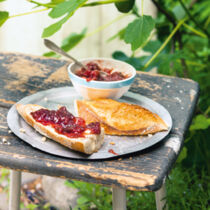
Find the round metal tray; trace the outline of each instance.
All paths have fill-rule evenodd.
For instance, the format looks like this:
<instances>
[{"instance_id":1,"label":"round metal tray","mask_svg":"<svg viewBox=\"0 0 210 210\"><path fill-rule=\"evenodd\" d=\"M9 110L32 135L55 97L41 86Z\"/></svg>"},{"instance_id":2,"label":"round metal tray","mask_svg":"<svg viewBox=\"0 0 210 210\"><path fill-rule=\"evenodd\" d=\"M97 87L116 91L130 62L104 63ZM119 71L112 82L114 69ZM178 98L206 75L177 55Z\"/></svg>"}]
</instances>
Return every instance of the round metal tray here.
<instances>
[{"instance_id":1,"label":"round metal tray","mask_svg":"<svg viewBox=\"0 0 210 210\"><path fill-rule=\"evenodd\" d=\"M103 145L99 151L91 155L86 155L79 152L74 151L61 145L54 141L49 139L43 142L42 139L43 136L37 132L23 120L16 110L15 105L12 106L8 113L7 118L8 125L13 132L20 138L32 146L38 149L51 154L60 156L65 157L79 159L104 159L123 155L139 151L147 148L155 144L160 141L167 136L171 129L172 125L172 121L171 117L169 113L163 106L152 100L144 96L130 92L128 92L118 101L136 104L140 105L157 114L164 120L169 127L168 131L159 132L153 135L143 136L117 136L105 135L104 141ZM74 109L74 99L82 99L78 95L73 87L61 87L38 92L35 94L25 97L17 103L26 104L38 104L44 107L51 109L57 109L59 105L64 105L71 113L75 114ZM24 133L20 132L20 128L23 128L26 132ZM108 151L111 149L118 155L113 154ZM114 142L114 144L110 144L110 142Z\"/></svg>"}]
</instances>

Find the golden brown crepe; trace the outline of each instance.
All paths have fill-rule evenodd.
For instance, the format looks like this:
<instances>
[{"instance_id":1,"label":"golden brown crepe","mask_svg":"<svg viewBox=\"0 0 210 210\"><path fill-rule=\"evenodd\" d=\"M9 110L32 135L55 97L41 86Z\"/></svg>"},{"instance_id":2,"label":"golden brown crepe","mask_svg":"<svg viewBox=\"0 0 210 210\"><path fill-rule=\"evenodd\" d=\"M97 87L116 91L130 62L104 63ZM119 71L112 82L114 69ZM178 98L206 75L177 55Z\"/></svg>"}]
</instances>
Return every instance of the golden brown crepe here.
<instances>
[{"instance_id":1,"label":"golden brown crepe","mask_svg":"<svg viewBox=\"0 0 210 210\"><path fill-rule=\"evenodd\" d=\"M75 107L77 110L79 116L86 120L87 123L98 121L100 122L105 131L105 134L114 135L143 135L152 134L161 131L167 130L169 128L164 121L156 114L138 105L131 104L119 102L111 99L98 99L90 101L84 100L81 101L77 100L75 102Z\"/></svg>"}]
</instances>

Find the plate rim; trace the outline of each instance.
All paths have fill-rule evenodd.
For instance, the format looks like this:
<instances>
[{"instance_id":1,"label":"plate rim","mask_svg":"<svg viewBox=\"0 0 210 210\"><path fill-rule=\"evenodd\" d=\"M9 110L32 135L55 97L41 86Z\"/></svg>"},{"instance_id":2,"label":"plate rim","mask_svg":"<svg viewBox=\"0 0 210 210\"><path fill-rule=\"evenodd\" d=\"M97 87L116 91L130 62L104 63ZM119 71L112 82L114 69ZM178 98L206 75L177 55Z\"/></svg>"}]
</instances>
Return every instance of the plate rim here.
<instances>
[{"instance_id":1,"label":"plate rim","mask_svg":"<svg viewBox=\"0 0 210 210\"><path fill-rule=\"evenodd\" d=\"M20 117L15 107L16 103L21 103L25 104L29 103L31 98L36 97L40 100L39 97L43 98L43 93L49 93L56 91L60 92L58 91L65 89L70 89L75 91L74 87L65 86L63 87L53 88L45 90L39 91L35 93L24 97L13 105L9 110L7 116L7 120L8 126L12 131L15 135L28 144L37 149L46 153L62 157L74 159L91 160L95 160L115 158L134 153L139 152L153 146L167 137L171 130L173 126L173 123L172 118L169 112L164 106L153 100L147 97L140 94L129 91L122 96L119 100L123 98L124 97L132 97L141 101L143 100L150 101L156 104L159 108L160 106L168 116L169 124L169 128L161 139L157 139L151 143L149 140L147 144L144 143L144 144L143 148L141 148L135 151L127 152L123 152L123 154L115 155L111 153L110 152L109 156L97 158L90 158L91 156L86 155L82 153L76 152L70 149L69 150L73 153L79 153L80 157L73 157L57 154L53 152L48 151L44 150L37 146L30 143L24 139L24 134L23 136L21 132L16 132L16 131L10 120L11 117L14 121L14 116L12 117L13 114L16 113L18 119ZM150 108L146 107L147 109L151 111ZM58 143L51 140L55 143L58 144ZM115 150L117 154L117 152L119 151ZM133 147L135 146L137 145L133 145ZM25 121L24 122L27 124Z\"/></svg>"}]
</instances>

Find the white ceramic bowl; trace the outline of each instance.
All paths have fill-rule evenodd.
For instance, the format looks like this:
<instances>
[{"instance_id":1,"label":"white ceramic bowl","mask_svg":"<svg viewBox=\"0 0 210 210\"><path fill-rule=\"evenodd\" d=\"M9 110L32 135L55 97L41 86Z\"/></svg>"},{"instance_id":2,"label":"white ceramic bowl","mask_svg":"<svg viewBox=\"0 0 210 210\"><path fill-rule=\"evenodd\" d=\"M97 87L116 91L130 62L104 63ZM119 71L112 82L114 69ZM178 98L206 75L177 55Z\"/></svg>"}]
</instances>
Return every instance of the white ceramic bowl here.
<instances>
[{"instance_id":1,"label":"white ceramic bowl","mask_svg":"<svg viewBox=\"0 0 210 210\"><path fill-rule=\"evenodd\" d=\"M68 74L70 78L72 83L79 95L80 95L85 99L110 98L115 99L116 99L120 98L123 94L127 92L135 77L136 73L136 71L134 67L124 62L117 60L106 58L89 58L85 59L80 60L84 65L91 61L97 63L100 67L114 69L114 71L122 72L123 73L130 76L128 78L123 80L117 81L96 81L92 80L88 82L85 79L78 76L74 73L78 70L82 68L75 63L71 63L68 67Z\"/></svg>"}]
</instances>

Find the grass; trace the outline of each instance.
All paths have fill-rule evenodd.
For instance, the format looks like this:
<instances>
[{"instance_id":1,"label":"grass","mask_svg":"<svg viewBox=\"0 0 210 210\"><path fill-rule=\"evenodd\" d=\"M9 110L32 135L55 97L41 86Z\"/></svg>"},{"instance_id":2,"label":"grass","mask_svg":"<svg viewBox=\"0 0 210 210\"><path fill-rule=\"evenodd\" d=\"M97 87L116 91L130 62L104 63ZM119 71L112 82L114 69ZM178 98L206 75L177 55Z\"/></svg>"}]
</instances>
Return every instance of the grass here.
<instances>
[{"instance_id":1,"label":"grass","mask_svg":"<svg viewBox=\"0 0 210 210\"><path fill-rule=\"evenodd\" d=\"M181 167L176 167L172 172L167 181L167 198L170 209L196 209L194 210L201 209L209 209L210 203L210 178L206 173L204 170L198 171L195 170L197 169L187 169L187 170Z\"/></svg>"},{"instance_id":2,"label":"grass","mask_svg":"<svg viewBox=\"0 0 210 210\"><path fill-rule=\"evenodd\" d=\"M172 170L166 182L167 194L167 202L170 210L175 210L179 209L184 210L210 210L210 176L206 174L206 170L201 170L197 171L195 168L187 169L183 167L179 164ZM79 197L77 201L77 205L73 210L97 210L108 210L112 209L112 193L110 188L88 183L77 181L72 182L70 181L66 181L66 185L70 187L77 188ZM130 210L138 209L145 210L151 210L156 209L155 202L155 196L153 192L139 192L127 191L127 209ZM1 178L0 180L0 184L5 180L3 179L8 179L8 170L4 169L0 169ZM49 207L33 206L34 207L27 206L26 209L43 209L47 210L51 208Z\"/></svg>"},{"instance_id":3,"label":"grass","mask_svg":"<svg viewBox=\"0 0 210 210\"><path fill-rule=\"evenodd\" d=\"M166 182L167 194L167 199L168 205L170 210L175 210L179 209L186 210L209 209L210 203L210 177L206 174L204 170L198 171L194 169L185 169L178 164L171 172ZM104 187L97 185L81 182L76 181L74 182L65 182L68 186L76 188L79 190L79 197L77 201L77 207L74 209L79 209L84 210L93 209L106 210L111 209L112 203L112 196L110 188ZM155 202L155 196L153 192L139 192L127 191L127 209L131 210L135 209L148 210L156 209Z\"/></svg>"}]
</instances>

